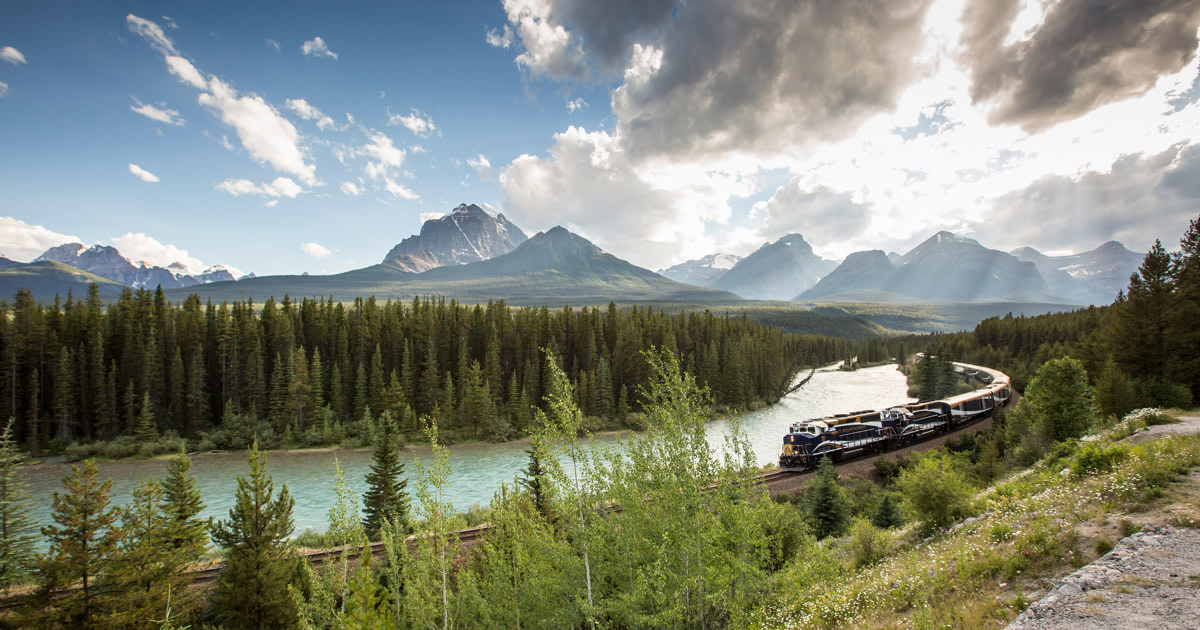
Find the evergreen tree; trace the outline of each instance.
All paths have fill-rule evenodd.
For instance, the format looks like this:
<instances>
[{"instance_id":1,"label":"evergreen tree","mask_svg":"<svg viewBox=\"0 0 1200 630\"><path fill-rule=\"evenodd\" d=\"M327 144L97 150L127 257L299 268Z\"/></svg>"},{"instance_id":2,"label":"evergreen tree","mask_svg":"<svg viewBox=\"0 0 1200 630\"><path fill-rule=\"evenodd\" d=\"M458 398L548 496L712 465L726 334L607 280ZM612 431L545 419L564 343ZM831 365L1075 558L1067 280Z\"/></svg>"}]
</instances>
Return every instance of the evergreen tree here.
<instances>
[{"instance_id":1,"label":"evergreen tree","mask_svg":"<svg viewBox=\"0 0 1200 630\"><path fill-rule=\"evenodd\" d=\"M222 623L228 628L260 629L293 627L298 619L295 602L288 593L288 587L296 577L298 561L294 555L289 540L293 530L292 510L294 503L285 485L273 500L274 486L266 467L266 456L259 451L257 442L248 450L249 478L239 475L235 506L229 510L229 518L211 525L211 534L214 542L226 551L226 562L210 600Z\"/></svg>"},{"instance_id":2,"label":"evergreen tree","mask_svg":"<svg viewBox=\"0 0 1200 630\"><path fill-rule=\"evenodd\" d=\"M1133 409L1136 403L1136 395L1133 385L1121 371L1111 356L1106 361L1096 382L1096 402L1100 413L1105 416L1114 415L1120 418Z\"/></svg>"},{"instance_id":3,"label":"evergreen tree","mask_svg":"<svg viewBox=\"0 0 1200 630\"><path fill-rule=\"evenodd\" d=\"M878 505L871 518L871 523L876 527L882 529L886 529L899 526L903 524L903 520L899 508L891 498L890 493L885 493Z\"/></svg>"},{"instance_id":4,"label":"evergreen tree","mask_svg":"<svg viewBox=\"0 0 1200 630\"><path fill-rule=\"evenodd\" d=\"M1137 272L1131 276L1127 295L1117 301L1111 329L1106 338L1113 348L1114 354L1125 371L1140 378L1155 379L1164 377L1168 360L1169 309L1174 300L1170 258L1158 240L1143 260Z\"/></svg>"},{"instance_id":5,"label":"evergreen tree","mask_svg":"<svg viewBox=\"0 0 1200 630\"><path fill-rule=\"evenodd\" d=\"M48 544L48 550L40 559L41 584L45 592L77 584L80 588L68 590L62 598L55 600L52 617L61 627L87 629L101 627L101 618L111 611L112 595L97 589L97 583L110 577L123 530L117 525L120 510L109 506L112 481L97 482L98 471L93 460L87 460L82 468L73 465L72 474L63 479L65 493L54 492L53 499L52 525L44 526L41 531Z\"/></svg>"},{"instance_id":6,"label":"evergreen tree","mask_svg":"<svg viewBox=\"0 0 1200 630\"><path fill-rule=\"evenodd\" d=\"M850 517L849 506L843 490L837 483L838 476L830 460L823 457L818 465L816 479L808 490L805 499L806 511L813 526L814 533L818 538L839 535L844 531Z\"/></svg>"},{"instance_id":7,"label":"evergreen tree","mask_svg":"<svg viewBox=\"0 0 1200 630\"><path fill-rule=\"evenodd\" d=\"M180 453L168 463L167 475L161 483L163 498L163 514L169 524L165 543L181 556L184 565L198 562L207 550L206 522L198 517L204 506L195 476L189 474L191 462L181 445Z\"/></svg>"},{"instance_id":8,"label":"evergreen tree","mask_svg":"<svg viewBox=\"0 0 1200 630\"><path fill-rule=\"evenodd\" d=\"M545 479L546 472L541 465L541 459L537 453L537 449L532 447L526 450L529 456L529 462L518 482L528 492L536 510L548 522L554 522L548 498L546 494Z\"/></svg>"},{"instance_id":9,"label":"evergreen tree","mask_svg":"<svg viewBox=\"0 0 1200 630\"><path fill-rule=\"evenodd\" d=\"M32 560L35 540L27 482L21 469L21 459L12 436L12 429L16 419L10 419L0 437L0 589L6 590L22 582L27 574Z\"/></svg>"},{"instance_id":10,"label":"evergreen tree","mask_svg":"<svg viewBox=\"0 0 1200 630\"><path fill-rule=\"evenodd\" d=\"M181 593L186 592L189 579L184 570L187 564L181 554L170 545L168 540L172 523L167 519L163 509L163 494L161 486L147 478L133 492L133 501L122 510L123 539L108 588L117 590L111 626L132 628L154 628L150 621L166 607L170 592Z\"/></svg>"},{"instance_id":11,"label":"evergreen tree","mask_svg":"<svg viewBox=\"0 0 1200 630\"><path fill-rule=\"evenodd\" d=\"M350 595L341 626L347 630L393 630L396 626L391 617L382 610L384 593L380 591L374 572L371 567L371 552L364 548L359 564L349 585Z\"/></svg>"},{"instance_id":12,"label":"evergreen tree","mask_svg":"<svg viewBox=\"0 0 1200 630\"><path fill-rule=\"evenodd\" d=\"M141 408L136 427L135 439L140 443L149 443L158 440L158 432L154 412L149 393L145 393L143 397Z\"/></svg>"},{"instance_id":13,"label":"evergreen tree","mask_svg":"<svg viewBox=\"0 0 1200 630\"><path fill-rule=\"evenodd\" d=\"M366 479L368 487L364 497L364 514L363 527L369 539L378 540L379 531L386 519L406 523L408 519L409 497L406 491L407 480L402 478L404 467L400 459L400 448L398 430L395 422L390 413L385 412L381 415L379 436L376 441L369 473Z\"/></svg>"}]
</instances>

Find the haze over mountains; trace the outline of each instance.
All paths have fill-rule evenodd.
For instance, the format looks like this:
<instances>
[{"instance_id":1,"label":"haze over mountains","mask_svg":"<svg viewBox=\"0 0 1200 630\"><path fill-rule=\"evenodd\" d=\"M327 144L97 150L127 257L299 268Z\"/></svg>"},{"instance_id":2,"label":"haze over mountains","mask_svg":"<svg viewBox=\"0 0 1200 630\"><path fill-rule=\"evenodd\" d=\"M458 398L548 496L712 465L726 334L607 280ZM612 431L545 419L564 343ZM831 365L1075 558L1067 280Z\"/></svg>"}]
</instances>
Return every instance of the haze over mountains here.
<instances>
[{"instance_id":1,"label":"haze over mountains","mask_svg":"<svg viewBox=\"0 0 1200 630\"><path fill-rule=\"evenodd\" d=\"M368 296L399 298L435 294L461 300L485 301L500 298L519 303L637 301L684 301L726 303L741 299L864 302L1025 302L1069 304L1103 304L1111 302L1143 257L1111 241L1092 251L1070 256L1051 257L1026 247L1009 253L987 248L975 240L940 231L904 255L873 250L852 253L839 264L819 257L800 234L789 234L743 258L719 252L654 273L604 252L586 239L559 226L530 237L512 222L475 204L462 204L447 214L424 222L419 234L405 238L388 252L381 264L333 275L242 276L232 267L217 265L198 271L177 263L162 267L131 261L112 246L72 244L52 248L27 265L0 257L0 295L11 295L22 287L44 300L71 290L82 296L88 283L96 283L106 295L128 288L162 288L175 298L194 292L215 299L321 296L344 300Z\"/></svg>"}]
</instances>

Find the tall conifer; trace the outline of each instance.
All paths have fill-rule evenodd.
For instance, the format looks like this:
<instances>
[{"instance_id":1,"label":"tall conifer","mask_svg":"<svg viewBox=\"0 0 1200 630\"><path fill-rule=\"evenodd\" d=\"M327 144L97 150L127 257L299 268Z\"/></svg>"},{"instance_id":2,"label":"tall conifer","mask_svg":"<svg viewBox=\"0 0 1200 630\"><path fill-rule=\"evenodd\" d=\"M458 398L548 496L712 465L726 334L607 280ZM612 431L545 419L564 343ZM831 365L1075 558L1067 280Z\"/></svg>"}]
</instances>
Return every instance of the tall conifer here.
<instances>
[{"instance_id":1,"label":"tall conifer","mask_svg":"<svg viewBox=\"0 0 1200 630\"><path fill-rule=\"evenodd\" d=\"M370 539L377 540L385 519L398 521L403 524L407 523L410 499L406 491L407 480L402 478L404 466L400 459L399 435L395 420L389 412L384 412L381 416L369 473L366 478L368 487L364 495L364 514L363 527Z\"/></svg>"}]
</instances>

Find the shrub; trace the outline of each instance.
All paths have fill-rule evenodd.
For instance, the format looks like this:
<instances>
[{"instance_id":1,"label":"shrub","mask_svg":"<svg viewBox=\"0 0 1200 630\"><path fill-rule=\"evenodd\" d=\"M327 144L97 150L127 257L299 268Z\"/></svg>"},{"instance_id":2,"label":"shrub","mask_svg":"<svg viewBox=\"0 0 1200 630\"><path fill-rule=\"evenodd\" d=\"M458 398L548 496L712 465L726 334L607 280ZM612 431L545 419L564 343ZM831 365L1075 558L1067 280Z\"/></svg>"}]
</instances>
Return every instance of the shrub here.
<instances>
[{"instance_id":1,"label":"shrub","mask_svg":"<svg viewBox=\"0 0 1200 630\"><path fill-rule=\"evenodd\" d=\"M1094 442L1084 443L1072 459L1069 466L1072 474L1077 478L1085 476L1106 473L1126 458L1127 452L1124 448L1115 445L1105 446Z\"/></svg>"},{"instance_id":2,"label":"shrub","mask_svg":"<svg viewBox=\"0 0 1200 630\"><path fill-rule=\"evenodd\" d=\"M888 555L892 552L893 536L889 533L876 527L865 519L856 519L849 529L849 542L851 562L856 570L874 563Z\"/></svg>"},{"instance_id":3,"label":"shrub","mask_svg":"<svg viewBox=\"0 0 1200 630\"><path fill-rule=\"evenodd\" d=\"M1094 549L1097 555L1102 556L1111 551L1114 547L1114 543L1106 538L1102 537L1096 540Z\"/></svg>"},{"instance_id":4,"label":"shrub","mask_svg":"<svg viewBox=\"0 0 1200 630\"><path fill-rule=\"evenodd\" d=\"M928 532L942 527L969 514L971 498L974 490L958 458L941 452L932 452L921 457L912 466L901 473L896 482L902 501L904 511L908 519L923 522L923 531Z\"/></svg>"}]
</instances>

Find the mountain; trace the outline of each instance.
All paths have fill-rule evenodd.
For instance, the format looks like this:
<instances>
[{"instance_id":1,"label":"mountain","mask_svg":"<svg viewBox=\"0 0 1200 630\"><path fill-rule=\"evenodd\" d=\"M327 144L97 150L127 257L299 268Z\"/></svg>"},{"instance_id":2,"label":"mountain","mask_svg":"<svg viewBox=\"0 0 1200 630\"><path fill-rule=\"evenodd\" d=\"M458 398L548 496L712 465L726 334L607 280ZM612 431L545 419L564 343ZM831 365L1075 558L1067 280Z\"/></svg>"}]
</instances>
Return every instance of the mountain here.
<instances>
[{"instance_id":1,"label":"mountain","mask_svg":"<svg viewBox=\"0 0 1200 630\"><path fill-rule=\"evenodd\" d=\"M440 266L470 263L488 259L510 252L528 239L527 235L518 227L506 219L503 214L492 214L475 204L462 204L446 215L424 222L418 235L408 237L392 248L384 258L383 262L392 264L404 271L419 273Z\"/></svg>"},{"instance_id":2,"label":"mountain","mask_svg":"<svg viewBox=\"0 0 1200 630\"><path fill-rule=\"evenodd\" d=\"M852 253L835 269L820 280L817 284L800 295L797 299L816 299L850 291L871 290L883 290L897 270L897 265L881 250L871 250Z\"/></svg>"},{"instance_id":3,"label":"mountain","mask_svg":"<svg viewBox=\"0 0 1200 630\"><path fill-rule=\"evenodd\" d=\"M743 259L738 255L720 253L714 253L698 259L689 260L665 269L661 269L656 272L670 279L698 286L710 286Z\"/></svg>"},{"instance_id":4,"label":"mountain","mask_svg":"<svg viewBox=\"0 0 1200 630\"><path fill-rule=\"evenodd\" d=\"M997 301L1050 303L1064 301L1052 293L1033 263L1021 261L1007 253L986 248L974 240L943 231L934 235L894 262L881 252L860 252L849 257L821 287L797 297L804 299L835 299L845 301L878 301L975 302Z\"/></svg>"},{"instance_id":5,"label":"mountain","mask_svg":"<svg viewBox=\"0 0 1200 630\"><path fill-rule=\"evenodd\" d=\"M5 299L12 299L19 289L29 290L35 297L44 300L51 300L56 294L65 298L69 291L78 299L86 296L89 284L94 283L98 285L101 295L118 295L126 286L118 282L56 261L43 261L0 268L0 295Z\"/></svg>"},{"instance_id":6,"label":"mountain","mask_svg":"<svg viewBox=\"0 0 1200 630\"><path fill-rule=\"evenodd\" d=\"M0 254L0 269L14 267L24 264L7 258Z\"/></svg>"},{"instance_id":7,"label":"mountain","mask_svg":"<svg viewBox=\"0 0 1200 630\"><path fill-rule=\"evenodd\" d=\"M595 304L636 301L717 303L739 301L733 294L676 282L604 252L586 239L558 226L527 239L511 252L473 263L440 266L417 274L393 260L366 268L328 276L264 276L231 283L219 283L173 290L167 296L177 301L192 292L218 300L244 300L252 298L260 302L270 296L281 298L286 294L294 298L318 296L344 301L373 295L381 299L408 299L415 295L436 295L465 302L485 302L499 298L515 304L543 304L550 303Z\"/></svg>"},{"instance_id":8,"label":"mountain","mask_svg":"<svg viewBox=\"0 0 1200 630\"><path fill-rule=\"evenodd\" d=\"M738 263L713 283L710 288L726 290L748 299L789 300L814 285L825 275L834 269L837 264L814 255L810 245L798 234L789 234L772 243L767 243Z\"/></svg>"},{"instance_id":9,"label":"mountain","mask_svg":"<svg viewBox=\"0 0 1200 630\"><path fill-rule=\"evenodd\" d=\"M154 288L161 286L165 289L192 286L209 283L235 280L240 273L235 269L226 265L215 265L203 270L195 270L180 262L173 263L166 267L151 266L143 261L135 263L121 254L115 247L99 245L88 247L80 243L72 243L50 248L32 262L54 261L79 269L133 288Z\"/></svg>"},{"instance_id":10,"label":"mountain","mask_svg":"<svg viewBox=\"0 0 1200 630\"><path fill-rule=\"evenodd\" d=\"M1048 256L1030 247L1019 248L1010 252L1020 260L1033 263L1042 275L1051 291L1076 302L1090 304L1107 304L1112 302L1118 293L1128 285L1130 275L1135 272L1142 262L1143 255L1129 250L1117 241L1109 241L1092 251L1066 256Z\"/></svg>"},{"instance_id":11,"label":"mountain","mask_svg":"<svg viewBox=\"0 0 1200 630\"><path fill-rule=\"evenodd\" d=\"M964 302L997 301L1050 302L1055 300L1037 269L1032 263L1024 262L1007 253L986 248L974 240L943 231L934 235L902 257L900 266L884 288L890 292L932 301Z\"/></svg>"}]
</instances>

